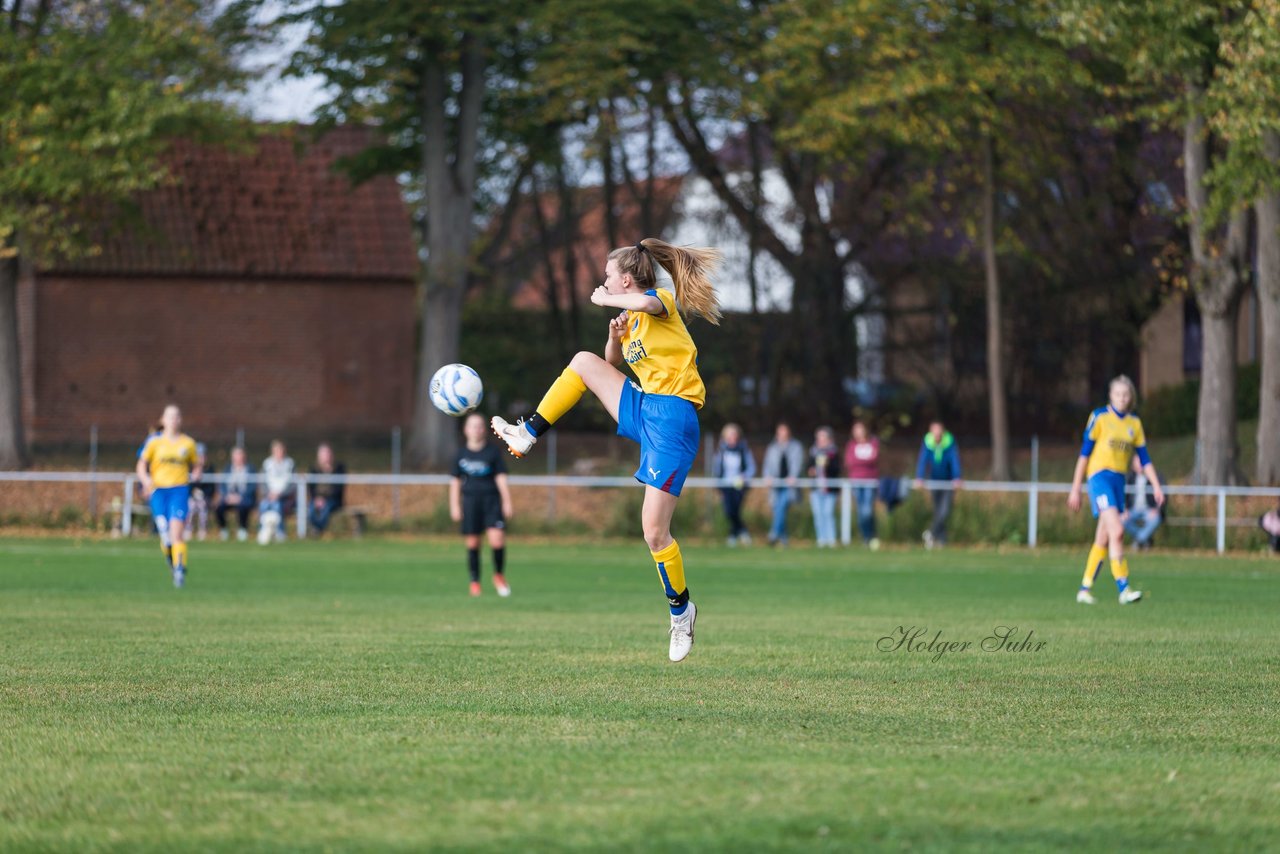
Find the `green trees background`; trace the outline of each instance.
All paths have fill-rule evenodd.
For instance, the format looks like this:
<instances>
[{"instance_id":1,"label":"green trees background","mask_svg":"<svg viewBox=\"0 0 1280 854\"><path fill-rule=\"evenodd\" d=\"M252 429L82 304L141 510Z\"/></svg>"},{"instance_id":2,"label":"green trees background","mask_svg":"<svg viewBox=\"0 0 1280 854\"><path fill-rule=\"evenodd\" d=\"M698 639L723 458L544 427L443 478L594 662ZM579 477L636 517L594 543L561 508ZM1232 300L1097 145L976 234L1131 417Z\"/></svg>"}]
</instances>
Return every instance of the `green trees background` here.
<instances>
[{"instance_id":1,"label":"green trees background","mask_svg":"<svg viewBox=\"0 0 1280 854\"><path fill-rule=\"evenodd\" d=\"M0 341L0 468L23 463L14 302L19 265L94 249L83 207L121 201L167 179L161 160L167 139L195 133L234 141L246 132L221 97L246 80L245 51L288 25L305 27L305 40L289 59L290 71L323 79L327 98L316 123L363 122L380 127L385 143L349 166L358 177L387 172L399 178L416 220L423 256L417 402L408 451L416 465L436 466L449 451L451 425L430 408L424 387L436 365L459 358L464 299L480 291L487 306L504 300L493 274L518 211L533 198L555 198L554 219L539 220L541 245L526 259L568 296L580 285L572 253L583 192L600 193L610 243L630 242L616 211L634 208L641 228L655 227L655 180L674 172L699 177L747 244L751 310L741 340L739 371L782 412L802 401L817 420L847 422L858 365L856 322L888 307L900 287L923 287L940 328L930 349L899 354L917 361L927 405L946 414L957 394L980 387L996 476L1009 476L1010 434L1060 417L1040 410L1063 398L1072 373L1099 397L1106 373L1133 371L1137 329L1169 293L1183 288L1196 300L1205 332L1196 421L1201 482L1280 481L1280 34L1280 0L969 0L653 0L642 8L615 0L412 2L405 0L242 0L235 3L0 0ZM1235 318L1249 288L1257 292L1262 330L1257 472L1238 471ZM789 280L790 310L762 324L756 258L768 258ZM597 338L570 298L551 321L565 350ZM851 301L845 284L853 276L863 283L863 297ZM1084 348L1089 363L1063 369Z\"/></svg>"}]
</instances>

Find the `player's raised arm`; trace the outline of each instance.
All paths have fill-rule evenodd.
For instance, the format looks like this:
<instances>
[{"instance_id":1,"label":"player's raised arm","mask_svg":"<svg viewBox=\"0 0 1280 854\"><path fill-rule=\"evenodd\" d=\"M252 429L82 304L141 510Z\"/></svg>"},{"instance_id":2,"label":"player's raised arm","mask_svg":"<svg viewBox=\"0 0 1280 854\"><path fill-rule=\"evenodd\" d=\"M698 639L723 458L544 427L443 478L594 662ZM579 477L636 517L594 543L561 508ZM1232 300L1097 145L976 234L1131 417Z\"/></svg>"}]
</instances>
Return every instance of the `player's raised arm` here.
<instances>
[{"instance_id":1,"label":"player's raised arm","mask_svg":"<svg viewBox=\"0 0 1280 854\"><path fill-rule=\"evenodd\" d=\"M645 293L626 293L616 294L610 293L604 285L598 287L591 295L592 303L599 306L619 308L628 311L636 311L654 315L665 315L667 311L665 306L659 298Z\"/></svg>"},{"instance_id":2,"label":"player's raised arm","mask_svg":"<svg viewBox=\"0 0 1280 854\"><path fill-rule=\"evenodd\" d=\"M622 350L621 341L625 334L630 313L623 311L616 317L610 320L608 336L605 347L604 358L610 364L616 367L621 366L624 359Z\"/></svg>"}]
</instances>

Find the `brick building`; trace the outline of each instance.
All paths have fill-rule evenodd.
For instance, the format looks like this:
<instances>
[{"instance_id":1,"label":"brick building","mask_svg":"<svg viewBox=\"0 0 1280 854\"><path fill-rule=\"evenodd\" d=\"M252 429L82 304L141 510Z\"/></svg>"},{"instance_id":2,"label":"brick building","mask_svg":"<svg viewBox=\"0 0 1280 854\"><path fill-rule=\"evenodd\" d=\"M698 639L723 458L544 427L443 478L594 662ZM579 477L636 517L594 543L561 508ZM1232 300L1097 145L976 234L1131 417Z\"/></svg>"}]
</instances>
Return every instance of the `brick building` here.
<instances>
[{"instance_id":1,"label":"brick building","mask_svg":"<svg viewBox=\"0 0 1280 854\"><path fill-rule=\"evenodd\" d=\"M168 156L175 183L139 197L135 212L103 237L101 254L26 274L19 288L19 311L25 423L32 442L79 440L97 423L103 441L131 441L172 401L182 406L190 432L211 439L229 438L236 430L296 436L379 434L410 419L414 364L416 252L409 217L393 178L384 177L356 186L333 168L336 159L358 153L370 141L367 129L339 128L315 142L288 130L261 137L247 153L182 142Z\"/></svg>"}]
</instances>

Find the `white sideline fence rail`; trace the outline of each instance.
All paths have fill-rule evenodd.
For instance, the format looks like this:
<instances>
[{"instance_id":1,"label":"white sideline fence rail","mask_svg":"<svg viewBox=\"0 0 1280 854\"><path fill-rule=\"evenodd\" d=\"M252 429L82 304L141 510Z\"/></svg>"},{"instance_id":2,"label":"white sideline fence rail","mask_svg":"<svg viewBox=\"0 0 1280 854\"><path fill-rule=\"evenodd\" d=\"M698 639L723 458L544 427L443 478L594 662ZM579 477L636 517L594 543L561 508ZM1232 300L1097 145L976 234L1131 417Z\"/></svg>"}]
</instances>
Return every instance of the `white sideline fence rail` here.
<instances>
[{"instance_id":1,"label":"white sideline fence rail","mask_svg":"<svg viewBox=\"0 0 1280 854\"><path fill-rule=\"evenodd\" d=\"M952 481L923 481L923 490L1025 494L1028 498L1027 525L1027 546L1033 548L1037 545L1038 499L1041 494L1068 494L1071 484L1050 482L1000 481L963 481L958 488ZM121 530L126 537L132 530L132 509L137 481L136 474L114 472L43 471L0 471L0 483L46 482L102 484L118 484L123 491ZM398 474L350 473L343 475L320 475L296 473L292 479L298 509L307 507L306 490L308 484L379 485L394 486L447 486L453 478L444 474ZM1161 487L1166 496L1216 497L1216 548L1219 553L1225 552L1227 523L1226 504L1227 497L1271 498L1280 500L1280 487L1204 486L1168 485ZM636 487L639 483L631 476L527 475L509 474L511 486L602 488ZM858 487L879 487L880 480L798 478L788 485L803 489L822 486L839 490L841 540L846 546L852 542L854 497L853 490ZM685 489L719 489L725 485L720 479L702 476L690 476L685 483ZM295 512L297 537L305 538L307 534L307 515ZM228 481L226 473L205 473L201 482L219 484ZM757 477L746 484L752 489L768 489L776 487ZM261 486L267 479L260 472L247 479ZM909 478L901 478L909 487L915 481ZM1131 484L1126 491L1133 494L1134 488Z\"/></svg>"}]
</instances>

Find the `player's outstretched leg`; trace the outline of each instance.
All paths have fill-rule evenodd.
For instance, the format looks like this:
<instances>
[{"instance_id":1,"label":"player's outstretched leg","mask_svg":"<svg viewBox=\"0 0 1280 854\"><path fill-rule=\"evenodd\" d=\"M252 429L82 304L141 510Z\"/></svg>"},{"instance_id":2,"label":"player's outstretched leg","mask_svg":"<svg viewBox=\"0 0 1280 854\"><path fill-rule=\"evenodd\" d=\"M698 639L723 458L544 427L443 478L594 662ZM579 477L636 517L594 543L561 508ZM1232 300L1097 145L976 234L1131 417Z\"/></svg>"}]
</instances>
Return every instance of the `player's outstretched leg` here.
<instances>
[{"instance_id":1,"label":"player's outstretched leg","mask_svg":"<svg viewBox=\"0 0 1280 854\"><path fill-rule=\"evenodd\" d=\"M583 351L575 355L569 365L553 383L532 415L513 424L496 415L491 421L492 431L506 444L512 456L523 457L530 451L538 438L544 434L566 413L576 405L586 391L592 391L615 420L624 377L615 367L596 354Z\"/></svg>"}]
</instances>

